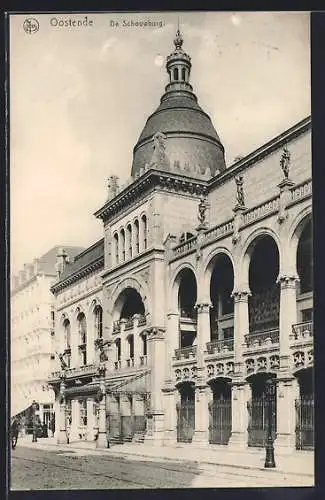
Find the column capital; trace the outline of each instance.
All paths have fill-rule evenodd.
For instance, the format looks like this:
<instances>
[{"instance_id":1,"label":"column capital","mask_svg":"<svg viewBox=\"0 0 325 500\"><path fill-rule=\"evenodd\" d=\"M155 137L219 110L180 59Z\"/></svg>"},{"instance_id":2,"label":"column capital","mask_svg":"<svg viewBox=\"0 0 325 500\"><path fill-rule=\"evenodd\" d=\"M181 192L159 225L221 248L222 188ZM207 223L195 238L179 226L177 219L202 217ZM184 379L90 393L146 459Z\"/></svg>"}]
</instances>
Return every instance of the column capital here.
<instances>
[{"instance_id":1,"label":"column capital","mask_svg":"<svg viewBox=\"0 0 325 500\"><path fill-rule=\"evenodd\" d=\"M208 313L210 310L212 306L211 302L205 301L203 302L199 302L195 304L195 308L197 309L198 314L203 313Z\"/></svg>"},{"instance_id":2,"label":"column capital","mask_svg":"<svg viewBox=\"0 0 325 500\"><path fill-rule=\"evenodd\" d=\"M165 328L161 327L151 327L147 329L146 328L147 340L150 341L155 340L159 340L164 339L165 335Z\"/></svg>"},{"instance_id":3,"label":"column capital","mask_svg":"<svg viewBox=\"0 0 325 500\"><path fill-rule=\"evenodd\" d=\"M231 296L234 300L234 302L248 302L248 298L252 295L250 290L247 288L245 289L241 289L243 290L237 289L233 290Z\"/></svg>"},{"instance_id":4,"label":"column capital","mask_svg":"<svg viewBox=\"0 0 325 500\"><path fill-rule=\"evenodd\" d=\"M278 276L277 281L278 284L280 284L281 289L294 289L296 288L296 284L300 281L298 276L293 274L285 274Z\"/></svg>"}]
</instances>

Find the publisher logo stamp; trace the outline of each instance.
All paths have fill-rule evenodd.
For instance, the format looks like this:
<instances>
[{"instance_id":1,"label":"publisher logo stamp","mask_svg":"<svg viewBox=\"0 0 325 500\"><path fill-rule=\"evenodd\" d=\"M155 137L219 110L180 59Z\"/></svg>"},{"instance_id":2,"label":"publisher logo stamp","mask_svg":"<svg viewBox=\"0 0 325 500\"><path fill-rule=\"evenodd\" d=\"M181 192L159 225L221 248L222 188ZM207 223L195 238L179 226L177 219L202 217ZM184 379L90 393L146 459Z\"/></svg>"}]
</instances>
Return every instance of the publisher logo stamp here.
<instances>
[{"instance_id":1,"label":"publisher logo stamp","mask_svg":"<svg viewBox=\"0 0 325 500\"><path fill-rule=\"evenodd\" d=\"M26 18L23 24L24 31L28 34L32 34L36 33L39 29L39 22L34 18Z\"/></svg>"}]
</instances>

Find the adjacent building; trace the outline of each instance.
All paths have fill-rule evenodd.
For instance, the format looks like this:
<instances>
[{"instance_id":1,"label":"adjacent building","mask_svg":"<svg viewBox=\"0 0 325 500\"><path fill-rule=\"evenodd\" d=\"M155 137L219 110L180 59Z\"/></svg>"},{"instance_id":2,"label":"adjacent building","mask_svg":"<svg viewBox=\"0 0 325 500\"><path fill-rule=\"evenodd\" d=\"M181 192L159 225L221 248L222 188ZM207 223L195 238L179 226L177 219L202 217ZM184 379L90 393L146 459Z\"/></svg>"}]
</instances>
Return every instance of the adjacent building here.
<instances>
[{"instance_id":1,"label":"adjacent building","mask_svg":"<svg viewBox=\"0 0 325 500\"><path fill-rule=\"evenodd\" d=\"M264 447L270 404L272 409L272 425L277 452L313 449L313 298L312 241L311 120L306 118L226 169L222 143L208 115L199 105L190 82L191 58L183 49L183 39L179 30L174 41L175 49L167 58L166 67L169 79L158 109L150 115L135 146L130 180L120 188L117 176L111 177L108 200L94 215L103 221L103 238L68 263L60 256L61 276L51 288L56 299L56 343L62 359L48 380L56 393L57 441L96 440L98 446L106 446L108 441L133 441L157 444L188 442L194 446L221 445L235 448Z\"/></svg>"},{"instance_id":2,"label":"adjacent building","mask_svg":"<svg viewBox=\"0 0 325 500\"><path fill-rule=\"evenodd\" d=\"M26 427L31 416L31 406L34 399L38 403L38 414L41 422L48 424L53 413L54 393L48 386L47 381L48 377L55 365L55 317L54 298L50 288L57 278L56 263L60 247L56 246L39 258L28 264L15 276L11 279L11 415L26 416ZM80 252L81 248L66 247L72 259L76 253Z\"/></svg>"}]
</instances>

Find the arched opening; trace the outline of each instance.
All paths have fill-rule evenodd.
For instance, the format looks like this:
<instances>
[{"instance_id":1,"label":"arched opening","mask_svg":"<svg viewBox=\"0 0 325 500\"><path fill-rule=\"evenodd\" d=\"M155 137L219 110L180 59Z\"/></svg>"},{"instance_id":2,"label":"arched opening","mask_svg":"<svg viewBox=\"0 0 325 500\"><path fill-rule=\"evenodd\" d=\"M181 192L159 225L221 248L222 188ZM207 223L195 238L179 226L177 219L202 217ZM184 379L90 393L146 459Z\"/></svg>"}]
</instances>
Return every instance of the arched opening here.
<instances>
[{"instance_id":1,"label":"arched opening","mask_svg":"<svg viewBox=\"0 0 325 500\"><path fill-rule=\"evenodd\" d=\"M136 254L140 253L139 252L139 223L137 219L136 219L134 223L134 228L135 250Z\"/></svg>"},{"instance_id":2,"label":"arched opening","mask_svg":"<svg viewBox=\"0 0 325 500\"><path fill-rule=\"evenodd\" d=\"M121 259L123 263L125 260L125 233L124 229L121 229L120 234L121 255Z\"/></svg>"},{"instance_id":3,"label":"arched opening","mask_svg":"<svg viewBox=\"0 0 325 500\"><path fill-rule=\"evenodd\" d=\"M128 258L131 259L133 255L132 248L132 229L131 224L128 224L127 229L127 236L126 241Z\"/></svg>"},{"instance_id":4,"label":"arched opening","mask_svg":"<svg viewBox=\"0 0 325 500\"><path fill-rule=\"evenodd\" d=\"M186 69L184 68L182 68L182 80L185 81L186 79Z\"/></svg>"},{"instance_id":5,"label":"arched opening","mask_svg":"<svg viewBox=\"0 0 325 500\"><path fill-rule=\"evenodd\" d=\"M140 336L141 342L141 349L140 364L141 366L147 364L147 335L144 333L143 332Z\"/></svg>"},{"instance_id":6,"label":"arched opening","mask_svg":"<svg viewBox=\"0 0 325 500\"><path fill-rule=\"evenodd\" d=\"M129 367L134 366L134 336L135 335L131 334L127 337L128 351L127 366Z\"/></svg>"},{"instance_id":7,"label":"arched opening","mask_svg":"<svg viewBox=\"0 0 325 500\"><path fill-rule=\"evenodd\" d=\"M297 302L298 322L311 322L313 318L313 272L312 225L311 220L308 220L300 236L297 249L297 270L300 281L297 286Z\"/></svg>"},{"instance_id":8,"label":"arched opening","mask_svg":"<svg viewBox=\"0 0 325 500\"><path fill-rule=\"evenodd\" d=\"M118 264L119 260L119 238L117 233L115 233L114 236L114 250L115 264Z\"/></svg>"},{"instance_id":9,"label":"arched opening","mask_svg":"<svg viewBox=\"0 0 325 500\"><path fill-rule=\"evenodd\" d=\"M141 219L142 231L143 246L143 250L146 250L147 248L147 234L148 230L147 225L147 219L146 215L142 215Z\"/></svg>"},{"instance_id":10,"label":"arched opening","mask_svg":"<svg viewBox=\"0 0 325 500\"><path fill-rule=\"evenodd\" d=\"M94 314L95 332L95 338L101 339L103 336L103 311L101 306L99 305L97 305L94 310Z\"/></svg>"},{"instance_id":11,"label":"arched opening","mask_svg":"<svg viewBox=\"0 0 325 500\"><path fill-rule=\"evenodd\" d=\"M69 319L65 319L63 323L64 335L64 358L66 363L68 367L70 367L71 361L71 327Z\"/></svg>"},{"instance_id":12,"label":"arched opening","mask_svg":"<svg viewBox=\"0 0 325 500\"><path fill-rule=\"evenodd\" d=\"M263 373L254 374L247 378L251 388L251 400L247 403L249 417L248 432L248 447L264 447L266 443L267 434L269 419L269 407L271 411L271 422L273 439L275 439L277 426L276 421L276 415L277 411L276 406L276 374L263 372ZM271 387L268 387L268 381L272 381Z\"/></svg>"},{"instance_id":13,"label":"arched opening","mask_svg":"<svg viewBox=\"0 0 325 500\"><path fill-rule=\"evenodd\" d=\"M190 347L195 345L196 334L197 330L197 312L195 307L197 299L197 287L195 275L191 269L186 268L181 271L179 276L178 305L180 317L180 347L181 349Z\"/></svg>"},{"instance_id":14,"label":"arched opening","mask_svg":"<svg viewBox=\"0 0 325 500\"><path fill-rule=\"evenodd\" d=\"M220 346L228 345L229 350L233 350L234 324L234 301L231 296L234 285L234 275L232 262L227 255L221 254L216 257L211 277L210 286L210 296L212 307L210 311L210 332L212 342L218 342Z\"/></svg>"},{"instance_id":15,"label":"arched opening","mask_svg":"<svg viewBox=\"0 0 325 500\"><path fill-rule=\"evenodd\" d=\"M87 341L87 327L85 314L82 312L80 312L77 317L78 332L79 342L79 356L80 364L82 365L86 365L87 363L87 351L86 347Z\"/></svg>"},{"instance_id":16,"label":"arched opening","mask_svg":"<svg viewBox=\"0 0 325 500\"><path fill-rule=\"evenodd\" d=\"M195 429L195 388L194 383L188 382L184 382L178 385L178 389L180 397L180 401L178 402L176 407L177 413L177 442L184 442L188 443L192 442L193 437Z\"/></svg>"},{"instance_id":17,"label":"arched opening","mask_svg":"<svg viewBox=\"0 0 325 500\"><path fill-rule=\"evenodd\" d=\"M115 360L114 365L116 370L120 368L121 366L121 339L119 338L117 338L114 343L115 345Z\"/></svg>"},{"instance_id":18,"label":"arched opening","mask_svg":"<svg viewBox=\"0 0 325 500\"><path fill-rule=\"evenodd\" d=\"M314 386L313 369L311 368L302 369L295 373L298 380L299 388L299 397L295 400L296 418L296 450L310 450L314 449Z\"/></svg>"},{"instance_id":19,"label":"arched opening","mask_svg":"<svg viewBox=\"0 0 325 500\"><path fill-rule=\"evenodd\" d=\"M227 445L231 435L232 424L231 393L231 380L226 378L216 378L209 382L213 395L213 399L209 404L209 442L212 444L222 444Z\"/></svg>"},{"instance_id":20,"label":"arched opening","mask_svg":"<svg viewBox=\"0 0 325 500\"><path fill-rule=\"evenodd\" d=\"M173 74L174 80L176 80L177 82L178 78L178 68L174 68L173 70Z\"/></svg>"},{"instance_id":21,"label":"arched opening","mask_svg":"<svg viewBox=\"0 0 325 500\"><path fill-rule=\"evenodd\" d=\"M279 272L279 255L278 248L274 240L271 236L267 235L259 238L254 243L252 250L249 268L249 284L251 295L248 302L249 314L249 334L248 339L249 343L258 340L263 340L266 335L270 336L273 342L278 342L279 317L280 299L280 287L277 283L277 279Z\"/></svg>"},{"instance_id":22,"label":"arched opening","mask_svg":"<svg viewBox=\"0 0 325 500\"><path fill-rule=\"evenodd\" d=\"M123 302L121 309L120 315L120 319L124 319L129 320L136 314L141 314L139 315L144 316L145 312L145 308L142 299L140 295L134 288L128 287L122 293L120 298Z\"/></svg>"}]
</instances>

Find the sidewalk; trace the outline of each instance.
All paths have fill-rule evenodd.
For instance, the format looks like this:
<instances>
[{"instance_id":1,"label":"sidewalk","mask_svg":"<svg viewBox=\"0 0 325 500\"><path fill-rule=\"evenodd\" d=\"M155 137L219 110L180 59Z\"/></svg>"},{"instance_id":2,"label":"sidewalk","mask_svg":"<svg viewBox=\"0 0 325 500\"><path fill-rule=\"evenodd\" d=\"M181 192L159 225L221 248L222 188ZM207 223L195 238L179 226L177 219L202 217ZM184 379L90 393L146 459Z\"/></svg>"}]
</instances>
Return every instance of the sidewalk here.
<instances>
[{"instance_id":1,"label":"sidewalk","mask_svg":"<svg viewBox=\"0 0 325 500\"><path fill-rule=\"evenodd\" d=\"M97 449L94 442L79 441L68 444L57 444L54 438L39 438L37 443L32 443L31 436L18 439L18 446L24 446L47 450L53 450L54 448L67 452L79 451L83 450L95 454L102 454L121 457L134 457L156 460L161 459L181 462L188 461L204 464L231 467L242 469L259 470L310 477L314 477L314 456L313 452L297 452L288 456L275 456L276 469L264 469L265 454L264 450L254 450L233 451L221 446L215 445L209 445L205 448L201 448L195 447L191 444L179 444L172 446L152 446L148 444L128 443L120 445L115 445L108 449Z\"/></svg>"}]
</instances>

